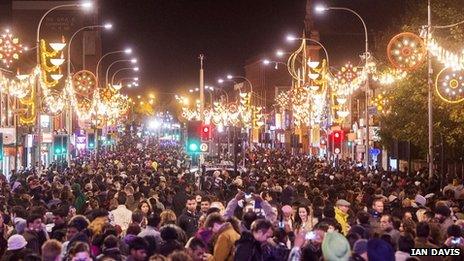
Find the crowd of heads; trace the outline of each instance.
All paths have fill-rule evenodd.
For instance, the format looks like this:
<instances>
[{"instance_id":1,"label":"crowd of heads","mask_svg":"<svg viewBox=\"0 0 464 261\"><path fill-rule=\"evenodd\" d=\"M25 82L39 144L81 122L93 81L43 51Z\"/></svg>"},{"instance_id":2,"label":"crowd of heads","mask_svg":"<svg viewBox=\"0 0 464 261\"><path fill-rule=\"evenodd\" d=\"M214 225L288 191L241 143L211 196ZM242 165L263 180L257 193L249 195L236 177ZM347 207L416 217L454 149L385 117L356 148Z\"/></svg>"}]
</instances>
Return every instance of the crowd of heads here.
<instances>
[{"instance_id":1,"label":"crowd of heads","mask_svg":"<svg viewBox=\"0 0 464 261\"><path fill-rule=\"evenodd\" d=\"M283 149L255 148L247 151L243 170L238 172L220 168L209 174L203 167L197 172L191 172L191 158L184 153L181 145L173 143L159 143L153 140L130 137L120 140L113 150L101 150L96 158L92 153L81 153L66 167L52 164L39 174L34 168L12 173L8 181L4 175L0 179L0 255L3 260L225 260L418 260L410 255L411 249L424 247L449 248L464 248L463 179L453 176L429 179L425 171L407 172L366 169L352 162L340 160L336 166L324 160L301 153L292 153Z\"/></svg>"}]
</instances>

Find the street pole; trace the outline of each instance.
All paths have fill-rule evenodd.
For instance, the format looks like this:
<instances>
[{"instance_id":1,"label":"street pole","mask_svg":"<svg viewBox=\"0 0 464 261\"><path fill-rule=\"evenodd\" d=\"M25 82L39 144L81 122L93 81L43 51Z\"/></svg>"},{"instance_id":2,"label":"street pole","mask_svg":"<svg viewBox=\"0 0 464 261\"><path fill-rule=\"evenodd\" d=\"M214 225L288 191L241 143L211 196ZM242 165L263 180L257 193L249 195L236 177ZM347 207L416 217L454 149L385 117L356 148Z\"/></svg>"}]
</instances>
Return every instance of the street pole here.
<instances>
[{"instance_id":1,"label":"street pole","mask_svg":"<svg viewBox=\"0 0 464 261\"><path fill-rule=\"evenodd\" d=\"M432 81L433 74L431 54L429 50L428 53L428 109L428 176L431 180L433 176L433 166L434 168L433 161L433 100L432 102L433 96L433 79ZM432 27L431 12L431 0L428 0L428 6L427 10L428 16L427 39L430 39Z\"/></svg>"},{"instance_id":2,"label":"street pole","mask_svg":"<svg viewBox=\"0 0 464 261\"><path fill-rule=\"evenodd\" d=\"M200 119L204 124L204 90L205 86L204 81L204 71L203 67L204 55L202 54L199 55L200 63L200 72L199 77L200 95Z\"/></svg>"}]
</instances>

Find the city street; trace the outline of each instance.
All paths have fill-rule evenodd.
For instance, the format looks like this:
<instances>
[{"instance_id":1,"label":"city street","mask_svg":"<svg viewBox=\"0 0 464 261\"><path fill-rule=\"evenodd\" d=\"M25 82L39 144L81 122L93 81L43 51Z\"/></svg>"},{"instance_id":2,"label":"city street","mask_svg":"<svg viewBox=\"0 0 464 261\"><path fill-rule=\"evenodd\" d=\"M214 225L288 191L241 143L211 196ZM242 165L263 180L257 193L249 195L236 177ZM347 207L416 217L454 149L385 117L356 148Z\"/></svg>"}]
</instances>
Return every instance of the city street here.
<instances>
[{"instance_id":1,"label":"city street","mask_svg":"<svg viewBox=\"0 0 464 261\"><path fill-rule=\"evenodd\" d=\"M464 260L464 27L463 0L348 0L234 0L183 1L179 0L77 0L41 1L7 0L0 3L0 260L79 261L296 261L301 260L360 261Z\"/></svg>"}]
</instances>

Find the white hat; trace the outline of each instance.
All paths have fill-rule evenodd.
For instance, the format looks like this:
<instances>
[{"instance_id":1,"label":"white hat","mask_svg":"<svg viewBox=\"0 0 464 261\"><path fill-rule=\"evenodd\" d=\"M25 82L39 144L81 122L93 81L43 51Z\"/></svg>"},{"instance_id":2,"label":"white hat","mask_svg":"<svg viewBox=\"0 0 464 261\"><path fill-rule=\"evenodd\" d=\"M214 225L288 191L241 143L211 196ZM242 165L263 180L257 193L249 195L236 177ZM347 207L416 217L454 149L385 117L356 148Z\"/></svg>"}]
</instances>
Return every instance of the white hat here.
<instances>
[{"instance_id":1,"label":"white hat","mask_svg":"<svg viewBox=\"0 0 464 261\"><path fill-rule=\"evenodd\" d=\"M18 250L24 248L27 244L27 242L23 236L18 234L14 234L16 235L12 235L8 240L7 245L7 250Z\"/></svg>"},{"instance_id":2,"label":"white hat","mask_svg":"<svg viewBox=\"0 0 464 261\"><path fill-rule=\"evenodd\" d=\"M427 199L421 195L417 194L419 195L416 195L415 200L416 203L422 206L425 206L426 204Z\"/></svg>"},{"instance_id":3,"label":"white hat","mask_svg":"<svg viewBox=\"0 0 464 261\"><path fill-rule=\"evenodd\" d=\"M391 202L395 201L398 197L394 196L396 195L391 195L388 197L388 201Z\"/></svg>"}]
</instances>

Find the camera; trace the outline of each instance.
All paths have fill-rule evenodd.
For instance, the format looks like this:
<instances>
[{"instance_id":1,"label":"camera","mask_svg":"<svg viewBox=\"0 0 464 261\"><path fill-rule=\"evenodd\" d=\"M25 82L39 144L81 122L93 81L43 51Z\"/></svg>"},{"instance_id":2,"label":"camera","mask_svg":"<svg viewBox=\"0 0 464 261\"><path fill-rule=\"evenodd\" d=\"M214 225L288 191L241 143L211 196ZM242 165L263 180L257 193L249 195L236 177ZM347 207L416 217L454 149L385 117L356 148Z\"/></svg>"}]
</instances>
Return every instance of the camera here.
<instances>
[{"instance_id":1,"label":"camera","mask_svg":"<svg viewBox=\"0 0 464 261\"><path fill-rule=\"evenodd\" d=\"M455 245L459 245L461 242L461 238L457 237L453 237L451 240L451 244Z\"/></svg>"},{"instance_id":2,"label":"camera","mask_svg":"<svg viewBox=\"0 0 464 261\"><path fill-rule=\"evenodd\" d=\"M314 240L316 237L316 233L313 231L309 231L311 232L307 232L305 236L305 239L308 240Z\"/></svg>"}]
</instances>

